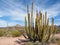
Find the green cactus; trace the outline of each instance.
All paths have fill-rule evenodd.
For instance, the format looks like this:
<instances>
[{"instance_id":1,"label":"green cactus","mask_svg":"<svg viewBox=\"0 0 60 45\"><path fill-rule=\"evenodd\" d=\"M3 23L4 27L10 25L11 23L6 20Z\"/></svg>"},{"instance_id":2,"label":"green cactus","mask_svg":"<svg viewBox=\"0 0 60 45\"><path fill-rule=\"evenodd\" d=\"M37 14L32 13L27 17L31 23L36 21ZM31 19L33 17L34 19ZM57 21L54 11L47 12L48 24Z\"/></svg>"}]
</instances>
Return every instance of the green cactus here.
<instances>
[{"instance_id":1,"label":"green cactus","mask_svg":"<svg viewBox=\"0 0 60 45\"><path fill-rule=\"evenodd\" d=\"M43 42L47 42L52 39L53 36L55 31L54 30L54 18L52 18L52 24L53 25L49 26L49 18L47 18L47 13L46 11L44 16L40 10L39 14L37 9L36 13L35 26L34 25L34 19L33 10L34 4L32 2L32 10L30 15L29 11L29 7L27 5L27 14L28 18L27 20L25 16L25 28L27 36L25 34L24 37L25 37L29 39L31 39L29 40L35 42L36 41Z\"/></svg>"}]
</instances>

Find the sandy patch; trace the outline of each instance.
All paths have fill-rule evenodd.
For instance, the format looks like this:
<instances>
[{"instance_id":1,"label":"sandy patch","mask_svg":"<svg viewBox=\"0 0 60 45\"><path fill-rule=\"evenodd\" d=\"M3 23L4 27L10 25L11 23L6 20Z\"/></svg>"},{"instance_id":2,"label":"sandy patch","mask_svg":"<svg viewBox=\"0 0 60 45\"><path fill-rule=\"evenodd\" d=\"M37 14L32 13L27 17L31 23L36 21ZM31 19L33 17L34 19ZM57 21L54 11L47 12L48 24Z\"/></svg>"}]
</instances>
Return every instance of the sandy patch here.
<instances>
[{"instance_id":1,"label":"sandy patch","mask_svg":"<svg viewBox=\"0 0 60 45\"><path fill-rule=\"evenodd\" d=\"M19 39L26 39L22 36L18 37L0 37L0 45L22 45L15 42L15 41ZM56 34L55 36L60 38L60 34ZM58 45L56 44L50 44L53 45Z\"/></svg>"},{"instance_id":2,"label":"sandy patch","mask_svg":"<svg viewBox=\"0 0 60 45\"><path fill-rule=\"evenodd\" d=\"M16 40L20 39L24 39L24 37L22 36L20 37L14 37L16 38L10 37L0 37L0 45L20 45L14 41L16 41Z\"/></svg>"}]
</instances>

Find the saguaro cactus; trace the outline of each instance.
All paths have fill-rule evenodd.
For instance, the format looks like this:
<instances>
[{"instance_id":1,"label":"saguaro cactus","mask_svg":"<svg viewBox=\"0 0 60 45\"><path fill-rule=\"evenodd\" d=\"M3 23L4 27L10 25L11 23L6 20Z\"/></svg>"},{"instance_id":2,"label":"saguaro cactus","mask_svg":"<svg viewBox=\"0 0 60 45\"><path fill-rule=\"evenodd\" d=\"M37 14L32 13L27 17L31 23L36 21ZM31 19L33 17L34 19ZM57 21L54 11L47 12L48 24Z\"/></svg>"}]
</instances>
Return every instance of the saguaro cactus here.
<instances>
[{"instance_id":1,"label":"saguaro cactus","mask_svg":"<svg viewBox=\"0 0 60 45\"><path fill-rule=\"evenodd\" d=\"M54 30L54 18L52 18L52 25L50 27L49 22L49 18L47 18L47 13L46 11L44 16L41 11L39 13L37 9L36 13L35 26L34 25L34 17L33 10L34 4L32 2L32 10L30 15L29 11L29 7L27 5L27 11L28 15L27 13L28 18L27 20L25 16L25 26L26 34L28 34L23 36L26 37L26 35L28 39L31 39L29 40L34 42L37 41L42 42L46 42L50 40L51 40L52 36L53 38L54 32L53 34Z\"/></svg>"}]
</instances>

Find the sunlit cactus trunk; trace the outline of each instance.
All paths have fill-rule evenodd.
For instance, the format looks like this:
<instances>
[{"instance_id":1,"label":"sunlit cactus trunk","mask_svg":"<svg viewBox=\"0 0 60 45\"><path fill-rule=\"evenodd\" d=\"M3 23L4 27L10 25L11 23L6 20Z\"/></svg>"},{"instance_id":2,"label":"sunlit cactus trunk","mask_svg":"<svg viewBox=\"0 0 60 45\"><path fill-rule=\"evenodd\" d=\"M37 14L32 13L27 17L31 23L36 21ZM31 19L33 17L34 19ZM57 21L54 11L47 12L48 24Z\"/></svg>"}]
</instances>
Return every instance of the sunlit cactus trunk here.
<instances>
[{"instance_id":1,"label":"sunlit cactus trunk","mask_svg":"<svg viewBox=\"0 0 60 45\"><path fill-rule=\"evenodd\" d=\"M33 10L34 4L32 2L32 6L31 15L31 31L32 35L30 36L34 36L34 17Z\"/></svg>"},{"instance_id":2,"label":"sunlit cactus trunk","mask_svg":"<svg viewBox=\"0 0 60 45\"><path fill-rule=\"evenodd\" d=\"M27 20L25 16L25 26L26 34L28 34L23 36L26 37L26 35L28 39L34 42L36 41L43 42L47 42L52 39L52 38L54 34L54 30L55 32L54 27L54 18L52 18L52 25L50 27L49 22L49 18L47 18L47 13L46 11L44 16L41 11L39 13L37 9L36 11L36 15L35 22L35 27L34 24L34 19L33 8L34 6L32 2L32 7L31 14L30 14L28 5L27 7L27 18L28 16Z\"/></svg>"},{"instance_id":3,"label":"sunlit cactus trunk","mask_svg":"<svg viewBox=\"0 0 60 45\"><path fill-rule=\"evenodd\" d=\"M52 18L51 30L50 32L51 34L50 39L51 41L55 33L54 26L54 18Z\"/></svg>"}]
</instances>

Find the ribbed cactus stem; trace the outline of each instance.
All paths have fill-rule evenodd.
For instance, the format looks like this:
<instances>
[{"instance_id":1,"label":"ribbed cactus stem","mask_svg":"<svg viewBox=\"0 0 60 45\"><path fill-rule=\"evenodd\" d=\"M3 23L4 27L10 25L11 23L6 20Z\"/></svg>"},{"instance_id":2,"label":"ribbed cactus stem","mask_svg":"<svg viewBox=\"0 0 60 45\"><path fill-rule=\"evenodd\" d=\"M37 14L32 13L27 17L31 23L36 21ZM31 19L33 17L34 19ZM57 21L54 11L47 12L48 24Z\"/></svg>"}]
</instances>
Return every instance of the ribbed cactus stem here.
<instances>
[{"instance_id":1,"label":"ribbed cactus stem","mask_svg":"<svg viewBox=\"0 0 60 45\"><path fill-rule=\"evenodd\" d=\"M25 16L25 30L28 37L29 31L27 25L27 21ZM27 38L24 34L23 36L26 38Z\"/></svg>"},{"instance_id":2,"label":"ribbed cactus stem","mask_svg":"<svg viewBox=\"0 0 60 45\"><path fill-rule=\"evenodd\" d=\"M27 6L28 18L28 26L30 32L30 17L29 8Z\"/></svg>"},{"instance_id":3,"label":"ribbed cactus stem","mask_svg":"<svg viewBox=\"0 0 60 45\"><path fill-rule=\"evenodd\" d=\"M31 21L30 26L31 24L31 35L33 39L34 33L34 16L33 12L34 4L32 2L32 6L31 15Z\"/></svg>"},{"instance_id":4,"label":"ribbed cactus stem","mask_svg":"<svg viewBox=\"0 0 60 45\"><path fill-rule=\"evenodd\" d=\"M44 16L43 14L43 20L42 18L43 21L42 22L44 26Z\"/></svg>"},{"instance_id":5,"label":"ribbed cactus stem","mask_svg":"<svg viewBox=\"0 0 60 45\"><path fill-rule=\"evenodd\" d=\"M27 10L28 22L28 38L30 38L31 40L30 33L31 35L31 30L30 21L30 17L29 6L27 4Z\"/></svg>"},{"instance_id":6,"label":"ribbed cactus stem","mask_svg":"<svg viewBox=\"0 0 60 45\"><path fill-rule=\"evenodd\" d=\"M30 34L30 28L31 30L30 23L30 15L29 10L29 6L27 4L27 9L28 21L28 26L29 32Z\"/></svg>"},{"instance_id":7,"label":"ribbed cactus stem","mask_svg":"<svg viewBox=\"0 0 60 45\"><path fill-rule=\"evenodd\" d=\"M51 33L53 33L54 29L54 18L52 18L52 22L51 29Z\"/></svg>"},{"instance_id":8,"label":"ribbed cactus stem","mask_svg":"<svg viewBox=\"0 0 60 45\"><path fill-rule=\"evenodd\" d=\"M45 25L47 25L47 12L45 12Z\"/></svg>"},{"instance_id":9,"label":"ribbed cactus stem","mask_svg":"<svg viewBox=\"0 0 60 45\"><path fill-rule=\"evenodd\" d=\"M52 18L52 30L54 30L54 18Z\"/></svg>"},{"instance_id":10,"label":"ribbed cactus stem","mask_svg":"<svg viewBox=\"0 0 60 45\"><path fill-rule=\"evenodd\" d=\"M37 30L39 33L39 19L38 10L36 10L36 18L38 30Z\"/></svg>"},{"instance_id":11,"label":"ribbed cactus stem","mask_svg":"<svg viewBox=\"0 0 60 45\"><path fill-rule=\"evenodd\" d=\"M49 29L49 17L47 20L47 32L46 33L48 34L46 38L46 42L48 42L50 36Z\"/></svg>"},{"instance_id":12,"label":"ribbed cactus stem","mask_svg":"<svg viewBox=\"0 0 60 45\"><path fill-rule=\"evenodd\" d=\"M27 18L28 16L27 21L25 16L25 28L27 36L30 40L34 42L37 41L43 42L47 42L52 39L52 38L54 34L54 18L52 18L52 24L53 25L49 26L49 18L47 18L47 13L46 11L44 16L40 11L39 13L37 9L36 12L36 16L35 23L35 27L34 24L34 17L33 10L34 4L32 2L32 6L31 15L30 14L28 4L27 7Z\"/></svg>"},{"instance_id":13,"label":"ribbed cactus stem","mask_svg":"<svg viewBox=\"0 0 60 45\"><path fill-rule=\"evenodd\" d=\"M33 10L34 4L32 2L32 8L31 15L31 19L32 27L34 27L34 17Z\"/></svg>"},{"instance_id":14,"label":"ribbed cactus stem","mask_svg":"<svg viewBox=\"0 0 60 45\"><path fill-rule=\"evenodd\" d=\"M49 17L47 20L47 33L49 33Z\"/></svg>"},{"instance_id":15,"label":"ribbed cactus stem","mask_svg":"<svg viewBox=\"0 0 60 45\"><path fill-rule=\"evenodd\" d=\"M37 20L38 16L38 10L36 10L36 14L35 25L35 31L37 35L38 33L38 26L37 22L38 18Z\"/></svg>"},{"instance_id":16,"label":"ribbed cactus stem","mask_svg":"<svg viewBox=\"0 0 60 45\"><path fill-rule=\"evenodd\" d=\"M40 10L39 14L39 18L38 23L39 21L38 27L39 25L39 31L38 32L40 33L38 33L41 40L42 28L42 14Z\"/></svg>"},{"instance_id":17,"label":"ribbed cactus stem","mask_svg":"<svg viewBox=\"0 0 60 45\"><path fill-rule=\"evenodd\" d=\"M38 30L37 21L37 17L35 20L35 33L38 34Z\"/></svg>"},{"instance_id":18,"label":"ribbed cactus stem","mask_svg":"<svg viewBox=\"0 0 60 45\"><path fill-rule=\"evenodd\" d=\"M27 21L25 16L25 29L27 33Z\"/></svg>"},{"instance_id":19,"label":"ribbed cactus stem","mask_svg":"<svg viewBox=\"0 0 60 45\"><path fill-rule=\"evenodd\" d=\"M42 30L42 25L43 21L42 23L42 17L43 19L42 14L40 10L40 18L39 16L40 20L39 18L40 22L40 30Z\"/></svg>"},{"instance_id":20,"label":"ribbed cactus stem","mask_svg":"<svg viewBox=\"0 0 60 45\"><path fill-rule=\"evenodd\" d=\"M54 18L52 18L52 22L51 31L52 32L51 34L52 36L51 37L51 41L53 38L55 33L54 26Z\"/></svg>"},{"instance_id":21,"label":"ribbed cactus stem","mask_svg":"<svg viewBox=\"0 0 60 45\"><path fill-rule=\"evenodd\" d=\"M36 10L36 18L38 18L38 10Z\"/></svg>"},{"instance_id":22,"label":"ribbed cactus stem","mask_svg":"<svg viewBox=\"0 0 60 45\"><path fill-rule=\"evenodd\" d=\"M40 13L40 19L42 19L42 14L40 10L39 15Z\"/></svg>"}]
</instances>

